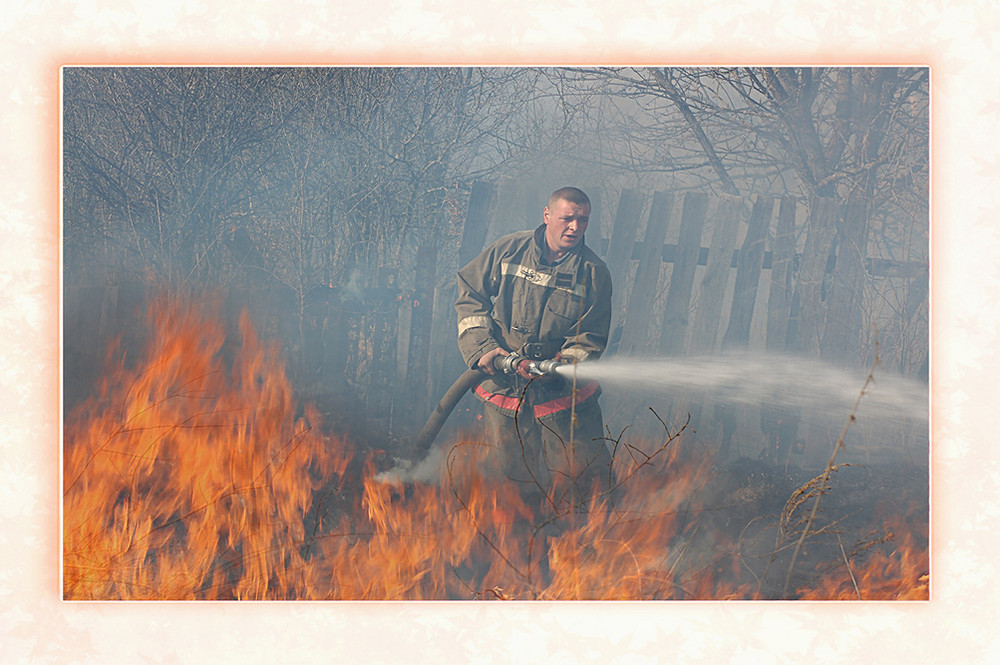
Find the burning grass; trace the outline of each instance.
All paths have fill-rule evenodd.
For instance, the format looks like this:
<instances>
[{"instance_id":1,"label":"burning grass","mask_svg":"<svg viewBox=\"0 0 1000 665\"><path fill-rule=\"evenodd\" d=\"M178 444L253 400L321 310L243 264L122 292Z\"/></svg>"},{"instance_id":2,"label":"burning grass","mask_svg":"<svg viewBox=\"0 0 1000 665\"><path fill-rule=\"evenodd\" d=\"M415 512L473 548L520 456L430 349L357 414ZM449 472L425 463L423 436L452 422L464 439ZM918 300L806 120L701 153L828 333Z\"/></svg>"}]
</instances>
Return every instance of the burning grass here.
<instances>
[{"instance_id":1,"label":"burning grass","mask_svg":"<svg viewBox=\"0 0 1000 665\"><path fill-rule=\"evenodd\" d=\"M618 477L625 480L615 493L588 496L585 510L554 510L526 503L516 490L480 472L489 466L489 450L471 439L451 446L438 483L380 482L373 456L359 456L345 439L325 430L316 409L298 407L277 346L259 338L245 315L236 335L229 335L215 308L164 296L149 306L150 342L134 360L110 365L95 396L67 417L64 442L63 585L66 599L719 599L776 597L766 571L788 553L762 545L789 516L749 514L725 475L712 474L711 455L697 455L679 446L680 432L665 431L664 441L638 444L615 440ZM841 520L826 520L810 526L792 598L927 598L926 532L916 533L906 520L865 539L854 538Z\"/></svg>"}]
</instances>

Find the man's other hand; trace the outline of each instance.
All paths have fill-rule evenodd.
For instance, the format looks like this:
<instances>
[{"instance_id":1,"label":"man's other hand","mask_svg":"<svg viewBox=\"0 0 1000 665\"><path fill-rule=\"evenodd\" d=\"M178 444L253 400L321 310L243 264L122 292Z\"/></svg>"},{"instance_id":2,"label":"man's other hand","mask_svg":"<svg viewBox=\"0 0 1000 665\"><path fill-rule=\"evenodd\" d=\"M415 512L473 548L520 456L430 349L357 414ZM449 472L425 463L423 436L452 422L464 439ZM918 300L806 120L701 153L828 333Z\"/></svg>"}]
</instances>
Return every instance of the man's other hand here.
<instances>
[{"instance_id":1,"label":"man's other hand","mask_svg":"<svg viewBox=\"0 0 1000 665\"><path fill-rule=\"evenodd\" d=\"M477 363L477 367L488 374L495 374L495 369L493 365L493 360L499 356L507 356L511 353L500 347L498 347L489 351L482 356L480 358Z\"/></svg>"}]
</instances>

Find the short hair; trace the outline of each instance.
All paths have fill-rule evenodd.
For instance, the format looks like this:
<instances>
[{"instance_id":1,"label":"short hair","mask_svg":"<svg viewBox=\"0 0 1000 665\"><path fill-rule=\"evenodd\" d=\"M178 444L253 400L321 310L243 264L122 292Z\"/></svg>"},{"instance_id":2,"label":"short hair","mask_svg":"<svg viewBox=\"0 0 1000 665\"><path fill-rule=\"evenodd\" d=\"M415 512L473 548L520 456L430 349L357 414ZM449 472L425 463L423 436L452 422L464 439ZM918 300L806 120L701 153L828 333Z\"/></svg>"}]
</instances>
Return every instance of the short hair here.
<instances>
[{"instance_id":1,"label":"short hair","mask_svg":"<svg viewBox=\"0 0 1000 665\"><path fill-rule=\"evenodd\" d=\"M564 187L554 191L549 197L548 206L551 207L558 201L563 200L579 205L585 205L591 208L591 203L587 194L578 188L574 187Z\"/></svg>"}]
</instances>

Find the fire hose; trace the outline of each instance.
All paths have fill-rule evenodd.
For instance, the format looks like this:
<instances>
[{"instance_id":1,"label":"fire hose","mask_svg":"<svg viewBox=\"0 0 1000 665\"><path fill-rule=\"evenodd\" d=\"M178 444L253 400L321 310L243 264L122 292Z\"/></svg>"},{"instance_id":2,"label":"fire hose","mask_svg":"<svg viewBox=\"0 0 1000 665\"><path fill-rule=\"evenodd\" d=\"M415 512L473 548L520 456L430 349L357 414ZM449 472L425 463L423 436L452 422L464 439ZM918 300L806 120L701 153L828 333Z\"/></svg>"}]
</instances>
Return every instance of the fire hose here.
<instances>
[{"instance_id":1,"label":"fire hose","mask_svg":"<svg viewBox=\"0 0 1000 665\"><path fill-rule=\"evenodd\" d=\"M444 395L428 419L415 442L415 451L416 459L421 459L426 455L446 421L457 404L468 391L490 375L483 370L472 368L461 374ZM539 360L531 359L516 353L505 356L496 356L492 362L493 368L500 373L511 375L516 374L521 361L528 361L527 370L532 375L539 376L556 374L557 368L563 365L565 361L553 359Z\"/></svg>"}]
</instances>

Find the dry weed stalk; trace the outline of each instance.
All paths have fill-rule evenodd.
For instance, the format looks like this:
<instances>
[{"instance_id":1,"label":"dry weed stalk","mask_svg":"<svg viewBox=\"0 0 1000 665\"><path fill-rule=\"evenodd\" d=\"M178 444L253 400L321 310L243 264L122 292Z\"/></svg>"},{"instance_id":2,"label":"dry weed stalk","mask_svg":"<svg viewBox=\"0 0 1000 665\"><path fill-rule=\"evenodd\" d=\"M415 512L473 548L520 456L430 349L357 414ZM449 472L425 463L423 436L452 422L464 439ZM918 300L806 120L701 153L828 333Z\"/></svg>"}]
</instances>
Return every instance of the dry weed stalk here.
<instances>
[{"instance_id":1,"label":"dry weed stalk","mask_svg":"<svg viewBox=\"0 0 1000 665\"><path fill-rule=\"evenodd\" d=\"M842 449L849 429L856 419L856 415L861 402L874 378L874 372L879 363L879 358L877 348L875 357L850 413L823 472L794 493L787 504L782 516L783 521L782 540L792 515L797 508L812 499L812 507L795 544L783 587L783 591L787 597L794 568L804 542L809 535L818 512L821 499L830 488L828 483L831 475L845 465L836 465L836 459Z\"/></svg>"},{"instance_id":2,"label":"dry weed stalk","mask_svg":"<svg viewBox=\"0 0 1000 665\"><path fill-rule=\"evenodd\" d=\"M869 386L873 380L874 372L879 362L878 353L876 352L875 358L837 442L824 471L818 479L821 479L820 486L814 497L812 509L795 546L786 576L783 590L787 594L795 564L803 543L808 535L819 509L819 505L823 495L829 489L827 483L832 473L838 468L835 462L839 453L843 448L846 437L851 425L856 421L856 414L862 400L866 393Z\"/></svg>"},{"instance_id":3,"label":"dry weed stalk","mask_svg":"<svg viewBox=\"0 0 1000 665\"><path fill-rule=\"evenodd\" d=\"M761 594L766 577L779 552L786 549L785 541L801 527L794 545L792 555L783 586L783 594L787 597L795 565L804 543L808 537L830 532L835 532L839 540L840 534L834 529L836 522L814 531L813 526L818 513L821 499L830 489L830 478L835 473L851 464L836 464L836 459L843 448L846 437L851 425L855 422L858 409L874 378L875 369L879 366L879 356L876 348L876 355L831 454L822 472L794 490L784 505L779 518L776 542L764 571L758 578L757 597ZM864 541L852 547L850 555L844 554L853 581L853 573L850 569L849 559L877 543L873 542L868 544ZM800 509L811 500L813 505L807 517L795 519Z\"/></svg>"},{"instance_id":4,"label":"dry weed stalk","mask_svg":"<svg viewBox=\"0 0 1000 665\"><path fill-rule=\"evenodd\" d=\"M857 581L850 563L850 559L844 549L842 540L838 532L837 537L839 547L844 560L845 565L850 576L853 587L859 600L862 600L862 596Z\"/></svg>"},{"instance_id":5,"label":"dry weed stalk","mask_svg":"<svg viewBox=\"0 0 1000 665\"><path fill-rule=\"evenodd\" d=\"M792 520L800 507L811 499L815 499L831 489L829 482L830 476L842 468L853 466L850 464L827 466L822 474L813 478L797 488L790 496L783 507L779 520L780 527L782 533L794 532L795 528L808 520L802 519L792 524Z\"/></svg>"}]
</instances>

